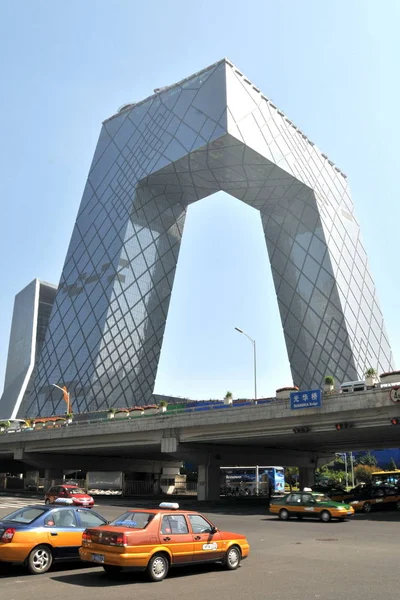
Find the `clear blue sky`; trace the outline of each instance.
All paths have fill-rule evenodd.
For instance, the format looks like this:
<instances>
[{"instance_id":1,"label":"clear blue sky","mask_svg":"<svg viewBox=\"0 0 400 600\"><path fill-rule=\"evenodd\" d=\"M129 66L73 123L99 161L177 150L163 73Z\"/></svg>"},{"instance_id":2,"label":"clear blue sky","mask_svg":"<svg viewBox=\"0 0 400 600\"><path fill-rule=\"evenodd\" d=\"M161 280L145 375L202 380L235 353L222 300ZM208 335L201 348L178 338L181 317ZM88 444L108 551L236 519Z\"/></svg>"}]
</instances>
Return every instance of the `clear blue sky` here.
<instances>
[{"instance_id":1,"label":"clear blue sky","mask_svg":"<svg viewBox=\"0 0 400 600\"><path fill-rule=\"evenodd\" d=\"M399 356L400 344L398 255L400 212L398 180L399 103L400 3L394 0L382 3L366 0L323 2L319 0L201 1L68 0L18 0L0 4L0 58L2 90L0 98L0 199L1 203L0 270L2 285L0 300L0 390L3 384L14 295L35 277L57 284L102 121L124 103L149 96L154 88L168 85L225 56L229 58L313 140L347 174L395 356ZM257 212L225 194L217 194L190 207L175 282L155 392L200 398L222 397L229 388L237 398L252 395L252 349L249 342L233 330L237 325L257 339L259 395L272 395L276 387L292 383L265 245Z\"/></svg>"}]
</instances>

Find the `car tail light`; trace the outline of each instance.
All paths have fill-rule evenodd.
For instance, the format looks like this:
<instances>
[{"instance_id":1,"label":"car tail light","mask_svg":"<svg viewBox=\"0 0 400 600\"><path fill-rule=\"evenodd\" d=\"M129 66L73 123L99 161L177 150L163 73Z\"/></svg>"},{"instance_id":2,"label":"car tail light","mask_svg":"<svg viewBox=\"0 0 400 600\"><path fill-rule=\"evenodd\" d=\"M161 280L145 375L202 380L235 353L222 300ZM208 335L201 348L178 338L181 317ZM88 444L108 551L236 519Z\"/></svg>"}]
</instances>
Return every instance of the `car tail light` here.
<instances>
[{"instance_id":1,"label":"car tail light","mask_svg":"<svg viewBox=\"0 0 400 600\"><path fill-rule=\"evenodd\" d=\"M88 542L92 541L92 535L90 531L84 531L82 535L82 541L84 542Z\"/></svg>"},{"instance_id":2,"label":"car tail light","mask_svg":"<svg viewBox=\"0 0 400 600\"><path fill-rule=\"evenodd\" d=\"M127 537L125 533L120 533L122 534L117 534L113 536L111 542L110 540L110 545L117 546L127 546Z\"/></svg>"},{"instance_id":3,"label":"car tail light","mask_svg":"<svg viewBox=\"0 0 400 600\"><path fill-rule=\"evenodd\" d=\"M12 540L16 531L14 528L7 528L3 533L0 539L3 542L10 543Z\"/></svg>"}]
</instances>

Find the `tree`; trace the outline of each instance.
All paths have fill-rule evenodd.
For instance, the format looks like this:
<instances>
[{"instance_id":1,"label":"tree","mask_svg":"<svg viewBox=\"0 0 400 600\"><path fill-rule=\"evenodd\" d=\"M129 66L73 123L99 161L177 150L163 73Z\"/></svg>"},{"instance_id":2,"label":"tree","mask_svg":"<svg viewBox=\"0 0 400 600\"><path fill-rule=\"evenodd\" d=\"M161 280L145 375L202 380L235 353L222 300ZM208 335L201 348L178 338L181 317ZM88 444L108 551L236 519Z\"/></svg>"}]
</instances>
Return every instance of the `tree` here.
<instances>
[{"instance_id":1,"label":"tree","mask_svg":"<svg viewBox=\"0 0 400 600\"><path fill-rule=\"evenodd\" d=\"M372 455L370 451L369 451L364 454L358 457L358 464L361 465L365 465L370 466L377 467L378 463L376 457Z\"/></svg>"},{"instance_id":2,"label":"tree","mask_svg":"<svg viewBox=\"0 0 400 600\"><path fill-rule=\"evenodd\" d=\"M291 492L293 487L295 484L296 486L299 476L299 471L298 467L285 467L285 481L289 486Z\"/></svg>"},{"instance_id":3,"label":"tree","mask_svg":"<svg viewBox=\"0 0 400 600\"><path fill-rule=\"evenodd\" d=\"M371 483L372 479L372 473L376 471L376 465L374 466L362 464L358 464L354 469L354 473L356 481L359 483L363 482L364 483Z\"/></svg>"},{"instance_id":4,"label":"tree","mask_svg":"<svg viewBox=\"0 0 400 600\"><path fill-rule=\"evenodd\" d=\"M332 463L316 470L316 472L321 484L337 485L336 486L344 485L346 477L344 471L332 469Z\"/></svg>"},{"instance_id":5,"label":"tree","mask_svg":"<svg viewBox=\"0 0 400 600\"><path fill-rule=\"evenodd\" d=\"M397 467L393 457L391 457L391 458L388 465L388 470L391 471L397 470Z\"/></svg>"}]
</instances>

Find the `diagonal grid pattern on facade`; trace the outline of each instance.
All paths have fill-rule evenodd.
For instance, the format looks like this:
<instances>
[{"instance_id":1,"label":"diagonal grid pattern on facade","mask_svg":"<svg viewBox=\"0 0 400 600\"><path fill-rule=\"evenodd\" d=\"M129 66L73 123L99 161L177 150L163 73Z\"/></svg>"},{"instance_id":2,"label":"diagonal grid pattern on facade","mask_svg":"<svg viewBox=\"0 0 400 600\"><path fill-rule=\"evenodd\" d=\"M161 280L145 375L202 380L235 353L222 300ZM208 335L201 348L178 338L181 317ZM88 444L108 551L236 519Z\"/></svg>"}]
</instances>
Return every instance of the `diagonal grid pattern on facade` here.
<instances>
[{"instance_id":1,"label":"diagonal grid pattern on facade","mask_svg":"<svg viewBox=\"0 0 400 600\"><path fill-rule=\"evenodd\" d=\"M345 176L298 128L227 61L220 61L202 72L125 109L104 123L81 203L38 368L34 391L23 409L28 414L53 414L63 406L51 383L62 382L69 386L76 412L118 406L151 404L156 374L187 208L191 203L222 190L260 211L294 383L302 388L318 387L326 374L334 374L339 381L359 378L368 366L387 371L392 365L391 353L348 188Z\"/></svg>"}]
</instances>

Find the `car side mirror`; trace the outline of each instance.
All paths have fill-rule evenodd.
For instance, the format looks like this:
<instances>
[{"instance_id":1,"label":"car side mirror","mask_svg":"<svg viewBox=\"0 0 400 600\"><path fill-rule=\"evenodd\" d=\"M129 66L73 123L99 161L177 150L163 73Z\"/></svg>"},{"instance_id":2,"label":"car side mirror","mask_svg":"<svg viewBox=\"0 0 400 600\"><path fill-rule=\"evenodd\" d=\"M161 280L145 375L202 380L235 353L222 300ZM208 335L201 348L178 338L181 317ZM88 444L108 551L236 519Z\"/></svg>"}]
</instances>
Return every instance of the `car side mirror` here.
<instances>
[{"instance_id":1,"label":"car side mirror","mask_svg":"<svg viewBox=\"0 0 400 600\"><path fill-rule=\"evenodd\" d=\"M212 534L214 534L218 532L218 529L214 526L212 526L210 532Z\"/></svg>"}]
</instances>

